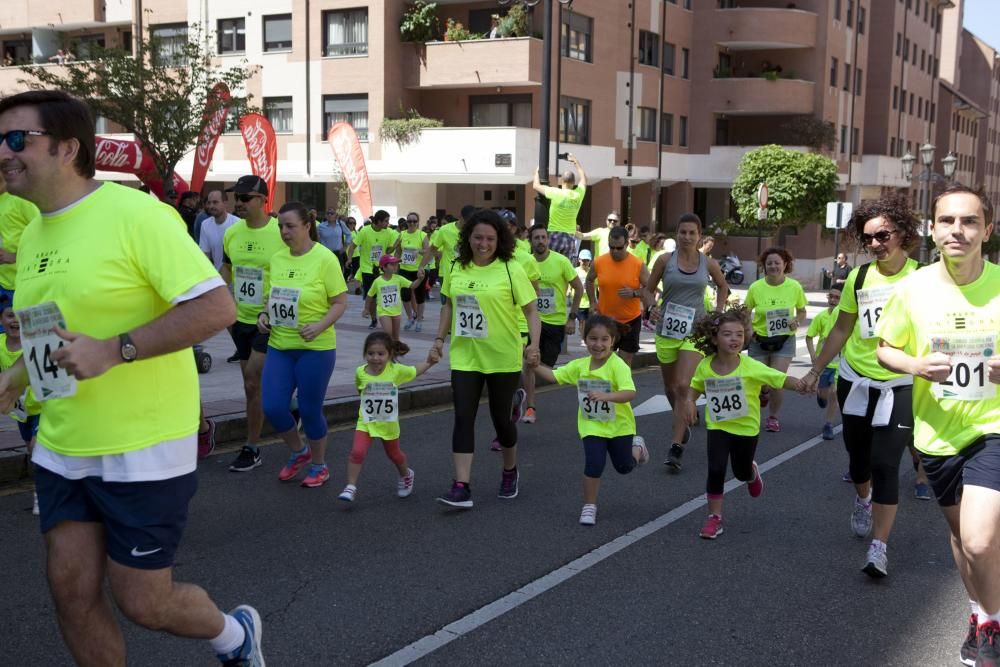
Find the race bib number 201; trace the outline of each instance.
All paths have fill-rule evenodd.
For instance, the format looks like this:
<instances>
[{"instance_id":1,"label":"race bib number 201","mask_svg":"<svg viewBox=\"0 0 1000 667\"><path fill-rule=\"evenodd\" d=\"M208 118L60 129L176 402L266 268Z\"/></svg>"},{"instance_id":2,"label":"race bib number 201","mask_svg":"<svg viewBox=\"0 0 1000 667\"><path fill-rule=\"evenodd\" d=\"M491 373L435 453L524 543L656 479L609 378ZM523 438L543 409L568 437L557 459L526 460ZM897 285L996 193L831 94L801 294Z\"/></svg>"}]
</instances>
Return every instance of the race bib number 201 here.
<instances>
[{"instance_id":1,"label":"race bib number 201","mask_svg":"<svg viewBox=\"0 0 1000 667\"><path fill-rule=\"evenodd\" d=\"M77 380L52 360L52 354L67 343L54 332L55 325L66 329L65 321L57 305L53 302L47 302L17 312L23 344L23 354L31 385L35 395L41 401L75 396Z\"/></svg>"},{"instance_id":2,"label":"race bib number 201","mask_svg":"<svg viewBox=\"0 0 1000 667\"><path fill-rule=\"evenodd\" d=\"M987 361L996 354L997 335L993 334L980 335L951 335L932 339L931 344L932 351L946 354L951 358L952 370L948 379L944 382L932 384L932 392L935 397L942 399L977 401L997 397L997 385L990 383Z\"/></svg>"}]
</instances>

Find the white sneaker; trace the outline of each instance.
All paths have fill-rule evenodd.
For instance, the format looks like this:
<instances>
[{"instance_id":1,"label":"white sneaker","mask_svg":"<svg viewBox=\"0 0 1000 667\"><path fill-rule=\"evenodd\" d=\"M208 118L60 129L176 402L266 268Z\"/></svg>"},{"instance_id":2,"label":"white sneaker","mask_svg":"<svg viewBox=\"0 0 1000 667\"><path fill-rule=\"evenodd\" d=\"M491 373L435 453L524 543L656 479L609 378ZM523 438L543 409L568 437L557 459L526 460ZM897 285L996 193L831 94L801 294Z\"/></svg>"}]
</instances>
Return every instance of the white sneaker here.
<instances>
[{"instance_id":1,"label":"white sneaker","mask_svg":"<svg viewBox=\"0 0 1000 667\"><path fill-rule=\"evenodd\" d=\"M640 466L645 465L649 460L650 456L643 437L637 435L633 437L633 447L638 447L640 450L640 455L637 461L637 465Z\"/></svg>"},{"instance_id":2,"label":"white sneaker","mask_svg":"<svg viewBox=\"0 0 1000 667\"><path fill-rule=\"evenodd\" d=\"M851 527L854 533L857 537L864 538L870 533L872 526L872 510L871 501L865 503L861 498L856 496L851 517Z\"/></svg>"},{"instance_id":3,"label":"white sneaker","mask_svg":"<svg viewBox=\"0 0 1000 667\"><path fill-rule=\"evenodd\" d=\"M40 514L38 499L37 492L33 492L33 503L32 514L36 516Z\"/></svg>"},{"instance_id":4,"label":"white sneaker","mask_svg":"<svg viewBox=\"0 0 1000 667\"><path fill-rule=\"evenodd\" d=\"M407 497L413 492L414 478L414 471L409 468L406 476L399 478L397 486L397 493L398 497L403 498Z\"/></svg>"},{"instance_id":5,"label":"white sneaker","mask_svg":"<svg viewBox=\"0 0 1000 667\"><path fill-rule=\"evenodd\" d=\"M585 504L582 509L579 522L582 525L592 526L596 524L597 508L595 504Z\"/></svg>"},{"instance_id":6,"label":"white sneaker","mask_svg":"<svg viewBox=\"0 0 1000 667\"><path fill-rule=\"evenodd\" d=\"M884 544L873 541L870 545L867 554L866 563L862 571L873 578L883 578L887 576L887 557L886 548Z\"/></svg>"},{"instance_id":7,"label":"white sneaker","mask_svg":"<svg viewBox=\"0 0 1000 667\"><path fill-rule=\"evenodd\" d=\"M344 489L338 497L338 499L347 502L354 502L357 490L355 485L348 484Z\"/></svg>"}]
</instances>

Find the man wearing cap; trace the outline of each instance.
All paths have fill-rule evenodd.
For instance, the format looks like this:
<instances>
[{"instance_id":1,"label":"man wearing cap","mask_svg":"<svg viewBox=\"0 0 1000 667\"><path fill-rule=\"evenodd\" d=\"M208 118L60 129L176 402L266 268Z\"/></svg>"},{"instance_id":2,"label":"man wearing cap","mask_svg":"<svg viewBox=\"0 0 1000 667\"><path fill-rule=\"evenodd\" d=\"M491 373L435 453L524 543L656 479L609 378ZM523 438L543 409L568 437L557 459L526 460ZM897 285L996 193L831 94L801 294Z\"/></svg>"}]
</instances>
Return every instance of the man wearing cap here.
<instances>
[{"instance_id":1,"label":"man wearing cap","mask_svg":"<svg viewBox=\"0 0 1000 667\"><path fill-rule=\"evenodd\" d=\"M576 168L579 173L579 182L573 171L567 170L559 177L559 188L542 185L537 168L534 176L533 187L535 191L545 196L549 201L549 213L548 224L550 249L567 257L571 262L575 262L577 249L576 239L578 214L583 202L587 184L587 179L583 168L574 155L570 153L566 157Z\"/></svg>"},{"instance_id":2,"label":"man wearing cap","mask_svg":"<svg viewBox=\"0 0 1000 667\"><path fill-rule=\"evenodd\" d=\"M606 227L596 229L586 232L575 232L575 238L579 240L587 240L592 242L594 246L594 253L597 257L608 253L608 239L610 230L620 224L620 219L617 212L613 211L608 214L606 221Z\"/></svg>"},{"instance_id":3,"label":"man wearing cap","mask_svg":"<svg viewBox=\"0 0 1000 667\"><path fill-rule=\"evenodd\" d=\"M264 180L250 174L240 178L234 186L225 191L234 193L235 200L234 211L241 219L225 231L223 239L223 256L221 274L231 288L237 307L237 320L232 329L232 336L235 342L243 376L247 421L247 440L229 470L235 472L250 471L262 464L259 445L263 423L263 412L261 402L261 378L269 337L257 328L258 315L267 307L266 298L263 292L267 280L270 262L273 255L286 247L281 237L277 220L269 217L266 208L269 188Z\"/></svg>"},{"instance_id":4,"label":"man wearing cap","mask_svg":"<svg viewBox=\"0 0 1000 667\"><path fill-rule=\"evenodd\" d=\"M398 237L398 233L389 228L390 214L384 210L377 210L373 216L371 225L363 228L356 233L348 249L348 254L352 253L356 247L359 251L359 256L362 278L362 293L367 295L378 273L378 268L381 257L389 253L395 245ZM369 328L374 329L377 325L377 316L374 310L369 309L367 301L362 315L368 314L371 320Z\"/></svg>"}]
</instances>

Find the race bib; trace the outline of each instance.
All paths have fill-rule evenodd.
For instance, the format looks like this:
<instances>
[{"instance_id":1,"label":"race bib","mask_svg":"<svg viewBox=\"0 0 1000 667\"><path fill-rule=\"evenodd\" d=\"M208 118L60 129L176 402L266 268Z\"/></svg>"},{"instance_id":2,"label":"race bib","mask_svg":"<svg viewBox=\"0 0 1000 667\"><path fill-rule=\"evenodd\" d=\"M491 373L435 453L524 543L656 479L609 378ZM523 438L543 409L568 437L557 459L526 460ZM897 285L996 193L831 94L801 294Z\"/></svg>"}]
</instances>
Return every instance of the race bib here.
<instances>
[{"instance_id":1,"label":"race bib","mask_svg":"<svg viewBox=\"0 0 1000 667\"><path fill-rule=\"evenodd\" d=\"M378 264L380 259L383 254L383 247L380 245L375 245L371 247L370 254L370 260L372 264Z\"/></svg>"},{"instance_id":2,"label":"race bib","mask_svg":"<svg viewBox=\"0 0 1000 667\"><path fill-rule=\"evenodd\" d=\"M557 309L556 302L555 288L547 287L541 287L539 290L539 295L537 299L537 307L540 314L555 314Z\"/></svg>"},{"instance_id":3,"label":"race bib","mask_svg":"<svg viewBox=\"0 0 1000 667\"><path fill-rule=\"evenodd\" d=\"M241 304L256 305L262 305L263 277L263 269L254 267L234 266L234 292L237 303Z\"/></svg>"},{"instance_id":4,"label":"race bib","mask_svg":"<svg viewBox=\"0 0 1000 667\"><path fill-rule=\"evenodd\" d=\"M711 413L713 421L720 422L748 416L746 394L741 377L726 377L724 378L706 378L705 383L705 391L707 403L707 408Z\"/></svg>"},{"instance_id":5,"label":"race bib","mask_svg":"<svg viewBox=\"0 0 1000 667\"><path fill-rule=\"evenodd\" d=\"M870 339L875 337L875 328L881 316L884 307L894 290L894 285L883 285L881 286L858 290L857 295L859 333L862 339Z\"/></svg>"},{"instance_id":6,"label":"race bib","mask_svg":"<svg viewBox=\"0 0 1000 667\"><path fill-rule=\"evenodd\" d=\"M25 391L17 400L8 415L18 421L22 422L26 421L28 416L26 410L27 391Z\"/></svg>"},{"instance_id":7,"label":"race bib","mask_svg":"<svg viewBox=\"0 0 1000 667\"><path fill-rule=\"evenodd\" d=\"M385 285L380 288L380 307L384 310L390 310L398 307L400 303L400 293L397 285Z\"/></svg>"},{"instance_id":8,"label":"race bib","mask_svg":"<svg viewBox=\"0 0 1000 667\"><path fill-rule=\"evenodd\" d=\"M668 338L680 340L686 338L691 332L696 311L696 309L677 304L669 301L665 306L660 323L660 335Z\"/></svg>"},{"instance_id":9,"label":"race bib","mask_svg":"<svg viewBox=\"0 0 1000 667\"><path fill-rule=\"evenodd\" d=\"M268 307L270 322L272 326L282 326L292 328L298 328L298 317L300 289L294 288L272 287Z\"/></svg>"},{"instance_id":10,"label":"race bib","mask_svg":"<svg viewBox=\"0 0 1000 667\"><path fill-rule=\"evenodd\" d=\"M66 324L57 305L53 302L47 302L16 312L20 326L24 359L35 396L41 401L74 396L76 391L77 380L52 360L51 355L57 350L65 346L66 342L53 332L56 325L66 329Z\"/></svg>"},{"instance_id":11,"label":"race bib","mask_svg":"<svg viewBox=\"0 0 1000 667\"><path fill-rule=\"evenodd\" d=\"M417 257L418 251L414 248L403 248L402 253L402 264L409 265L413 265L417 263Z\"/></svg>"},{"instance_id":12,"label":"race bib","mask_svg":"<svg viewBox=\"0 0 1000 667\"><path fill-rule=\"evenodd\" d=\"M788 335L792 333L791 322L791 313L789 308L770 310L765 312L768 336Z\"/></svg>"},{"instance_id":13,"label":"race bib","mask_svg":"<svg viewBox=\"0 0 1000 667\"><path fill-rule=\"evenodd\" d=\"M361 412L364 423L383 422L398 422L398 404L397 400L398 390L392 382L370 382L364 389L361 399Z\"/></svg>"},{"instance_id":14,"label":"race bib","mask_svg":"<svg viewBox=\"0 0 1000 667\"><path fill-rule=\"evenodd\" d=\"M931 351L945 353L951 358L952 370L948 379L944 382L932 384L932 394L939 399L974 401L996 398L998 386L989 382L988 359L995 355L997 336L993 334L969 334L967 335L951 335L931 338Z\"/></svg>"},{"instance_id":15,"label":"race bib","mask_svg":"<svg viewBox=\"0 0 1000 667\"><path fill-rule=\"evenodd\" d=\"M455 337L484 338L488 335L488 323L480 307L477 297L473 295L457 295L456 300L455 325Z\"/></svg>"},{"instance_id":16,"label":"race bib","mask_svg":"<svg viewBox=\"0 0 1000 667\"><path fill-rule=\"evenodd\" d=\"M590 379L580 379L577 384L578 390L578 400L580 412L584 419L591 421L608 422L613 421L616 415L614 403L606 401L591 400L587 395L592 392L611 392L610 382L604 380Z\"/></svg>"}]
</instances>

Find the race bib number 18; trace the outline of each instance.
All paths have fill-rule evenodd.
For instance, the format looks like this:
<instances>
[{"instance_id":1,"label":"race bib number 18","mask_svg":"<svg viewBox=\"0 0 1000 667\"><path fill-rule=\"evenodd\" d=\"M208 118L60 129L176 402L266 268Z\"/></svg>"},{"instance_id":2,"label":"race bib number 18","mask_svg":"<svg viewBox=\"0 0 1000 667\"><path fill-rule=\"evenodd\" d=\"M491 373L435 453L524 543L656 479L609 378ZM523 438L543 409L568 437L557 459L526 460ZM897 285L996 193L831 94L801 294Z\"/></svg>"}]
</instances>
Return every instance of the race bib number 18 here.
<instances>
[{"instance_id":1,"label":"race bib number 18","mask_svg":"<svg viewBox=\"0 0 1000 667\"><path fill-rule=\"evenodd\" d=\"M862 339L870 339L875 337L875 330L883 309L894 289L894 285L884 285L882 286L859 290L857 294L858 320L859 333Z\"/></svg>"},{"instance_id":2,"label":"race bib number 18","mask_svg":"<svg viewBox=\"0 0 1000 667\"><path fill-rule=\"evenodd\" d=\"M67 343L53 331L56 325L66 329L66 324L57 305L53 302L46 302L17 312L23 344L23 354L31 385L36 397L41 401L74 396L76 391L77 380L52 360L51 355Z\"/></svg>"},{"instance_id":3,"label":"race bib number 18","mask_svg":"<svg viewBox=\"0 0 1000 667\"><path fill-rule=\"evenodd\" d=\"M748 416L747 400L742 378L738 377L725 377L723 378L709 378L705 380L705 391L707 403L707 408L710 412L713 421L720 422Z\"/></svg>"},{"instance_id":4,"label":"race bib number 18","mask_svg":"<svg viewBox=\"0 0 1000 667\"><path fill-rule=\"evenodd\" d=\"M997 338L995 334L981 334L979 335L953 335L932 339L931 344L932 351L946 354L951 358L952 370L948 379L944 382L932 384L932 392L935 397L942 399L976 401L997 397L997 385L990 383L987 362L995 354Z\"/></svg>"}]
</instances>

